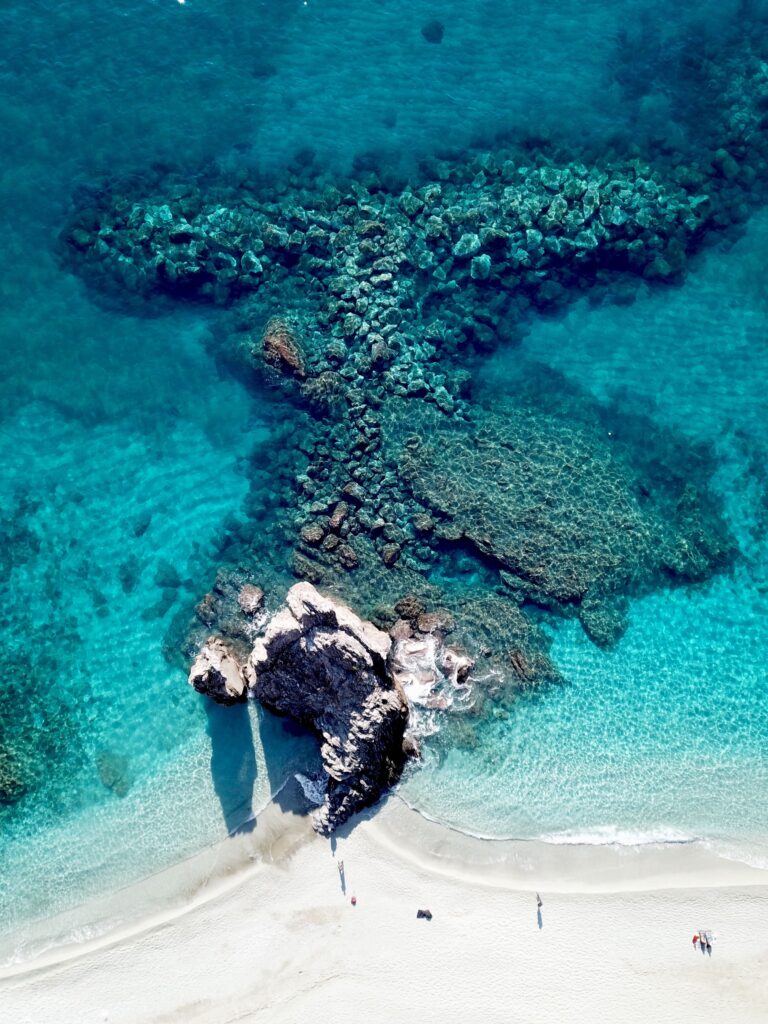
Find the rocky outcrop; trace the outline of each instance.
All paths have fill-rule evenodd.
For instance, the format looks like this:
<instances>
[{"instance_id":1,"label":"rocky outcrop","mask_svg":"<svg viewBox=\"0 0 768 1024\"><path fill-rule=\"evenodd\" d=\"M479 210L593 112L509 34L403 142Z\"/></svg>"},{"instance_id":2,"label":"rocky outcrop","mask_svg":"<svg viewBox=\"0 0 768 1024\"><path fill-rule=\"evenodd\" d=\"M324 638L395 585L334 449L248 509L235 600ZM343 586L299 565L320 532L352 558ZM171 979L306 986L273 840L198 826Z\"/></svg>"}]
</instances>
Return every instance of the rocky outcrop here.
<instances>
[{"instance_id":1,"label":"rocky outcrop","mask_svg":"<svg viewBox=\"0 0 768 1024\"><path fill-rule=\"evenodd\" d=\"M273 617L263 637L255 643L246 671L250 689L263 705L278 713L291 716L318 734L322 740L321 753L328 780L324 805L316 813L316 829L326 834L356 811L375 802L385 788L398 778L404 762L403 741L408 715L406 696L388 672L391 638L341 604L321 595L308 583L298 583L287 592L286 607Z\"/></svg>"},{"instance_id":2,"label":"rocky outcrop","mask_svg":"<svg viewBox=\"0 0 768 1024\"><path fill-rule=\"evenodd\" d=\"M246 684L240 666L234 656L220 638L210 637L199 653L189 673L189 682L197 691L210 697L219 703L232 704L245 700L247 696Z\"/></svg>"},{"instance_id":3,"label":"rocky outcrop","mask_svg":"<svg viewBox=\"0 0 768 1024\"><path fill-rule=\"evenodd\" d=\"M285 606L272 617L262 637L257 639L243 671L220 638L210 638L200 652L188 679L197 690L224 704L255 696L270 711L293 718L320 736L322 758L328 778L324 803L315 814L315 829L328 834L355 812L374 803L386 788L398 779L405 760L404 739L409 707L402 688L390 672L389 662L392 642L389 636L342 604L320 594L310 583L302 582L289 589Z\"/></svg>"}]
</instances>

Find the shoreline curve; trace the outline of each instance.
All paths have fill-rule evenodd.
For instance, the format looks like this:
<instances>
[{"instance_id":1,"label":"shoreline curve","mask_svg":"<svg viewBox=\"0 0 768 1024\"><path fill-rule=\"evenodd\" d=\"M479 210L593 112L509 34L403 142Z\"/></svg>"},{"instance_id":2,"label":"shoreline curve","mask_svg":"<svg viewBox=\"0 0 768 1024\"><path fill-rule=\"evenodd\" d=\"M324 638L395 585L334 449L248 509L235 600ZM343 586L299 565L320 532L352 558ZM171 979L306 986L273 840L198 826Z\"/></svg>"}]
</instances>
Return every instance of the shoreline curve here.
<instances>
[{"instance_id":1,"label":"shoreline curve","mask_svg":"<svg viewBox=\"0 0 768 1024\"><path fill-rule=\"evenodd\" d=\"M328 840L316 835L298 797L294 806L277 796L285 793L287 782L255 817L256 829L233 835L153 875L57 915L30 923L22 948L0 945L0 983L64 965L167 927L179 919L221 899L269 868L284 872L300 848L313 844L319 848L356 845L356 832L378 857L452 883L517 893L539 890L566 895L641 893L732 888L768 888L768 870L722 855L700 840L629 845L548 842L540 839L501 839L477 836L430 818L393 792L374 808L358 815Z\"/></svg>"}]
</instances>

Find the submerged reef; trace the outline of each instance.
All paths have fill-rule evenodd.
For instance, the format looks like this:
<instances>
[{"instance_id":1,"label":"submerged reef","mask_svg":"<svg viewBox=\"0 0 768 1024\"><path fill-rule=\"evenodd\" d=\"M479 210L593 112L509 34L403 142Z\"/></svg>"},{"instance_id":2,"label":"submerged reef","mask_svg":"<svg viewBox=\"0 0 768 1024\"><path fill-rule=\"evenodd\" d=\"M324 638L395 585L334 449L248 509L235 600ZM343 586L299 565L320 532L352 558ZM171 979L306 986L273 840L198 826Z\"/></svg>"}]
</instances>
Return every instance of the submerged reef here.
<instances>
[{"instance_id":1,"label":"submerged reef","mask_svg":"<svg viewBox=\"0 0 768 1024\"><path fill-rule=\"evenodd\" d=\"M521 395L474 410L465 422L450 422L427 408L403 411L393 433L405 436L399 460L402 477L437 522L436 533L446 541L469 544L499 567L501 580L519 603L530 602L561 611L575 610L590 637L602 646L614 642L623 631L628 596L667 582L701 580L728 563L732 551L714 502L710 499L694 453L685 451L648 424L645 437L665 471L649 472L640 449L625 440L626 429L608 430L598 408L560 384L560 400L550 398L545 408Z\"/></svg>"},{"instance_id":2,"label":"submerged reef","mask_svg":"<svg viewBox=\"0 0 768 1024\"><path fill-rule=\"evenodd\" d=\"M287 419L276 425L268 457L254 455L250 496L221 546L222 568L211 592L199 603L193 624L177 622L175 639L188 655L213 636L196 674L202 688L227 701L242 699L249 687L232 665L244 665L261 616L277 611L272 599L298 578L338 594L397 642L449 639L476 661L473 696L463 710L478 716L513 699L520 688L559 682L541 615L576 615L593 642L607 647L623 634L630 598L660 587L703 581L730 565L736 553L710 485L713 457L638 417L592 399L557 375L521 361L504 397L479 395L471 371L495 346L517 340L531 314L554 312L580 295L631 302L636 288L679 283L696 249L745 219L767 176L768 71L759 56L731 56L696 68L716 98L695 111L703 138L674 152L664 143L642 154L633 145L601 155L568 153L543 143L503 144L426 163L408 180L369 168L345 180L304 165L277 179L153 173L82 190L62 235L63 258L100 294L206 302L219 309L212 345L229 366L285 394ZM237 603L241 586L260 584L267 594L249 613ZM455 740L470 742L465 718Z\"/></svg>"}]
</instances>

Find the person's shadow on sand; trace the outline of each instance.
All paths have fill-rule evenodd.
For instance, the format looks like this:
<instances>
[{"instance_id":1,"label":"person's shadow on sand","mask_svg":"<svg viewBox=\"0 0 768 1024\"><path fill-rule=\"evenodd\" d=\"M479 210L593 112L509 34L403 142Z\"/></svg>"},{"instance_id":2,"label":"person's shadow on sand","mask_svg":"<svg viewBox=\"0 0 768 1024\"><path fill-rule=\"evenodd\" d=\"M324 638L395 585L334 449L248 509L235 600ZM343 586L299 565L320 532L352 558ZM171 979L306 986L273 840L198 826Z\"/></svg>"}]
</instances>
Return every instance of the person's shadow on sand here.
<instances>
[{"instance_id":1,"label":"person's shadow on sand","mask_svg":"<svg viewBox=\"0 0 768 1024\"><path fill-rule=\"evenodd\" d=\"M543 920L541 908L537 908L537 924L539 930L543 929Z\"/></svg>"},{"instance_id":2,"label":"person's shadow on sand","mask_svg":"<svg viewBox=\"0 0 768 1024\"><path fill-rule=\"evenodd\" d=\"M247 705L239 704L229 707L219 705L205 698L205 709L207 717L207 731L211 741L211 772L214 789L219 800L227 830L229 835L253 831L256 822L252 814L252 800L257 771L252 731Z\"/></svg>"}]
</instances>

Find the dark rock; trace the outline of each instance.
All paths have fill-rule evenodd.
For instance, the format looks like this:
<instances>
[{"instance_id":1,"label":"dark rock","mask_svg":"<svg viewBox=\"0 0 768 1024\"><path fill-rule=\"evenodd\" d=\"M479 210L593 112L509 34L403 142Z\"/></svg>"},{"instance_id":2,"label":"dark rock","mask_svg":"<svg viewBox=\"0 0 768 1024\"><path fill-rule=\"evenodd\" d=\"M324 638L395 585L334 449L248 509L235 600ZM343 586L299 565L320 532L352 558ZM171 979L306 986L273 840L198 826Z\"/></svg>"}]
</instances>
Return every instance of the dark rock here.
<instances>
[{"instance_id":1,"label":"dark rock","mask_svg":"<svg viewBox=\"0 0 768 1024\"><path fill-rule=\"evenodd\" d=\"M389 631L390 635L393 640L400 640L409 639L413 634L412 624L407 619L401 618L396 621Z\"/></svg>"},{"instance_id":2,"label":"dark rock","mask_svg":"<svg viewBox=\"0 0 768 1024\"><path fill-rule=\"evenodd\" d=\"M310 545L319 545L325 536L325 530L317 523L313 523L305 526L301 529L300 534L301 540Z\"/></svg>"},{"instance_id":3,"label":"dark rock","mask_svg":"<svg viewBox=\"0 0 768 1024\"><path fill-rule=\"evenodd\" d=\"M344 497L360 505L362 505L365 501L365 492L363 488L360 484L350 480L344 487L342 491Z\"/></svg>"},{"instance_id":4,"label":"dark rock","mask_svg":"<svg viewBox=\"0 0 768 1024\"><path fill-rule=\"evenodd\" d=\"M97 754L96 761L98 771L102 784L113 792L119 797L124 797L130 789L131 783L128 757L109 751L101 751Z\"/></svg>"},{"instance_id":5,"label":"dark rock","mask_svg":"<svg viewBox=\"0 0 768 1024\"><path fill-rule=\"evenodd\" d=\"M385 545L382 551L382 560L387 567L391 567L396 564L401 554L401 549L399 545L395 543Z\"/></svg>"},{"instance_id":6,"label":"dark rock","mask_svg":"<svg viewBox=\"0 0 768 1024\"><path fill-rule=\"evenodd\" d=\"M196 606L195 611L197 616L203 624L209 627L213 625L216 620L218 612L216 595L209 591L200 601Z\"/></svg>"},{"instance_id":7,"label":"dark rock","mask_svg":"<svg viewBox=\"0 0 768 1024\"><path fill-rule=\"evenodd\" d=\"M429 613L424 612L418 617L417 626L419 631L425 633L431 633L440 628L444 624L441 616L433 612Z\"/></svg>"},{"instance_id":8,"label":"dark rock","mask_svg":"<svg viewBox=\"0 0 768 1024\"><path fill-rule=\"evenodd\" d=\"M410 594L403 597L395 603L395 610L402 618L411 622L415 622L422 613L426 611L423 601L415 595Z\"/></svg>"},{"instance_id":9,"label":"dark rock","mask_svg":"<svg viewBox=\"0 0 768 1024\"><path fill-rule=\"evenodd\" d=\"M329 526L332 531L337 532L349 513L349 507L346 502L341 501L336 506L329 518Z\"/></svg>"},{"instance_id":10,"label":"dark rock","mask_svg":"<svg viewBox=\"0 0 768 1024\"><path fill-rule=\"evenodd\" d=\"M421 32L422 37L428 42L432 44L440 44L443 40L445 29L444 24L437 19L433 19L428 22L422 27Z\"/></svg>"},{"instance_id":11,"label":"dark rock","mask_svg":"<svg viewBox=\"0 0 768 1024\"><path fill-rule=\"evenodd\" d=\"M389 676L387 665L391 644L390 638L343 605L323 596L307 583L299 583L288 592L285 608L273 617L263 637L254 646L246 671L251 691L269 710L290 716L319 735L324 766L329 778L324 805L315 813L315 829L328 834L353 813L376 802L384 790L398 778L405 760L403 744L409 709L404 694Z\"/></svg>"},{"instance_id":12,"label":"dark rock","mask_svg":"<svg viewBox=\"0 0 768 1024\"><path fill-rule=\"evenodd\" d=\"M267 322L261 340L261 347L264 360L281 373L290 376L295 376L301 379L305 377L304 358L294 331L284 320L278 317L273 317Z\"/></svg>"},{"instance_id":13,"label":"dark rock","mask_svg":"<svg viewBox=\"0 0 768 1024\"><path fill-rule=\"evenodd\" d=\"M431 516L425 513L418 513L413 520L413 525L417 532L425 535L431 533L435 527L435 523Z\"/></svg>"},{"instance_id":14,"label":"dark rock","mask_svg":"<svg viewBox=\"0 0 768 1024\"><path fill-rule=\"evenodd\" d=\"M345 569L351 570L357 567L359 561L358 556L354 549L348 544L342 544L338 549L338 557Z\"/></svg>"}]
</instances>

